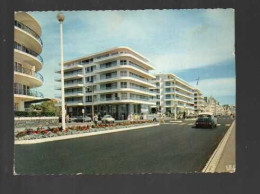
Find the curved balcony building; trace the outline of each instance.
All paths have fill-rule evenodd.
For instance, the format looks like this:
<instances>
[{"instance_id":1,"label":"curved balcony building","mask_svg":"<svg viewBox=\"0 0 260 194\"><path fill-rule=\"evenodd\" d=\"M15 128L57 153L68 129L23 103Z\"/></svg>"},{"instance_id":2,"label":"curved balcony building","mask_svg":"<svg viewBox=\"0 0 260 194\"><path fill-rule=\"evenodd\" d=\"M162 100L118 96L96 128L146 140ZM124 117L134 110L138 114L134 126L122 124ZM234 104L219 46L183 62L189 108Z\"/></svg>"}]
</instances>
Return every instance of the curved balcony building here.
<instances>
[{"instance_id":1,"label":"curved balcony building","mask_svg":"<svg viewBox=\"0 0 260 194\"><path fill-rule=\"evenodd\" d=\"M40 71L42 67L43 63L43 59L40 55L43 46L41 38L41 28L38 22L31 16L25 12L15 12L14 31L14 94L14 109L20 111L24 111L24 102L30 101L43 98L43 94L39 93L36 88L41 86L44 82L42 75L37 71Z\"/></svg>"},{"instance_id":2,"label":"curved balcony building","mask_svg":"<svg viewBox=\"0 0 260 194\"><path fill-rule=\"evenodd\" d=\"M94 107L94 112L99 114L102 116L105 114L109 114L118 119L127 118L128 114L133 113L141 114L142 113L148 113L150 105L151 106L156 104L151 101L151 97L156 95L149 90L156 87L151 82L155 77L148 72L154 69L149 63L147 59L140 54L128 47L118 47L90 55L73 60L64 62L64 75L65 97L67 111L71 116L76 115L81 115L84 107L86 115L91 115L92 111L92 104Z\"/></svg>"}]
</instances>

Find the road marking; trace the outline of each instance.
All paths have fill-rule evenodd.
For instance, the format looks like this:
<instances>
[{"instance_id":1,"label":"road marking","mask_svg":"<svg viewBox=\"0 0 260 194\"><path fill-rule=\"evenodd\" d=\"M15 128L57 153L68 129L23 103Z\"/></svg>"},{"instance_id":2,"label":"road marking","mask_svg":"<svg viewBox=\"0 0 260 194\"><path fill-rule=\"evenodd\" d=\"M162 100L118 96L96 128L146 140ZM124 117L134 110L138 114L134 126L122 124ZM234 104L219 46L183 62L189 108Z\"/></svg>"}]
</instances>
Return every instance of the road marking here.
<instances>
[{"instance_id":1,"label":"road marking","mask_svg":"<svg viewBox=\"0 0 260 194\"><path fill-rule=\"evenodd\" d=\"M217 124L217 126L221 126L221 124Z\"/></svg>"},{"instance_id":2,"label":"road marking","mask_svg":"<svg viewBox=\"0 0 260 194\"><path fill-rule=\"evenodd\" d=\"M191 123L189 124L187 125L194 125Z\"/></svg>"},{"instance_id":3,"label":"road marking","mask_svg":"<svg viewBox=\"0 0 260 194\"><path fill-rule=\"evenodd\" d=\"M225 126L230 126L230 124L226 124Z\"/></svg>"},{"instance_id":4,"label":"road marking","mask_svg":"<svg viewBox=\"0 0 260 194\"><path fill-rule=\"evenodd\" d=\"M180 123L182 124L178 124L181 125L185 125L187 123Z\"/></svg>"}]
</instances>

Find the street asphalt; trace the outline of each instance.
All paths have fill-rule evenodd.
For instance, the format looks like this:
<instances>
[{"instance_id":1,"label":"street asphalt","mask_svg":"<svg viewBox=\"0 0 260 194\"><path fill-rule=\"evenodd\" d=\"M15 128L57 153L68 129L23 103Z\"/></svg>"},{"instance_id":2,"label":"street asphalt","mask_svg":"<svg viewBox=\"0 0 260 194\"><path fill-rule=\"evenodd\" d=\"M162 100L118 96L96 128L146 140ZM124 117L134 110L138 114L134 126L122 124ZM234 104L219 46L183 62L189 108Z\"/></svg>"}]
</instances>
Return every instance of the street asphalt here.
<instances>
[{"instance_id":1,"label":"street asphalt","mask_svg":"<svg viewBox=\"0 0 260 194\"><path fill-rule=\"evenodd\" d=\"M45 143L26 145L15 145L15 170L17 174L76 174L80 173L85 174L105 174L160 173L178 173L201 172L206 163L232 123L232 120L228 117L223 117L218 119L219 127L212 129L193 128L194 121L188 120L181 123L173 123L167 122L157 127L147 128L94 136Z\"/></svg>"}]
</instances>

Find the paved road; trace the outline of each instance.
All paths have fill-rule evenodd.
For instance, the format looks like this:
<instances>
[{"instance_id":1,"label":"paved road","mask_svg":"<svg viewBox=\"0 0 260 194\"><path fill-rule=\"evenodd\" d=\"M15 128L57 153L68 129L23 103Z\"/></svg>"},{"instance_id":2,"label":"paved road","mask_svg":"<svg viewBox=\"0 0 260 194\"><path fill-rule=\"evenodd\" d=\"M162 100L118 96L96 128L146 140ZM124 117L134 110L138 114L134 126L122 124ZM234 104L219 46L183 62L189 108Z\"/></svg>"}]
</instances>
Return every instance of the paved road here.
<instances>
[{"instance_id":1,"label":"paved road","mask_svg":"<svg viewBox=\"0 0 260 194\"><path fill-rule=\"evenodd\" d=\"M182 172L200 172L229 127L232 121L228 118L219 119L220 126L214 129L201 129L192 127L193 121L185 121L182 123L169 123L161 124L161 126L102 135L52 142L30 145L15 145L15 171L19 174L75 174L79 173L88 174L118 174L141 173L164 173L171 172L175 173Z\"/></svg>"}]
</instances>

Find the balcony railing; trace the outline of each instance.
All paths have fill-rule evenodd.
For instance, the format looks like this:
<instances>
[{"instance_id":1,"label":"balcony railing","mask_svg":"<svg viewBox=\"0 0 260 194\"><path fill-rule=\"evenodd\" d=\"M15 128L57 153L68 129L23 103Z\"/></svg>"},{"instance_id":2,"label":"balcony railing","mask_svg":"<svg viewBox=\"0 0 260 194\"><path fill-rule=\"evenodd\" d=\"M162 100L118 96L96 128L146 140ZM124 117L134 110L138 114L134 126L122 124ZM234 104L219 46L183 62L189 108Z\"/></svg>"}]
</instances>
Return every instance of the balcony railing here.
<instances>
[{"instance_id":1,"label":"balcony railing","mask_svg":"<svg viewBox=\"0 0 260 194\"><path fill-rule=\"evenodd\" d=\"M71 76L79 76L77 75L83 76L82 72L79 72L75 73L70 73L64 74L64 78L67 78Z\"/></svg>"},{"instance_id":2,"label":"balcony railing","mask_svg":"<svg viewBox=\"0 0 260 194\"><path fill-rule=\"evenodd\" d=\"M66 102L64 103L69 105L70 104L74 104L83 103L83 100L76 100L74 101L64 101Z\"/></svg>"},{"instance_id":3,"label":"balcony railing","mask_svg":"<svg viewBox=\"0 0 260 194\"><path fill-rule=\"evenodd\" d=\"M129 74L129 76L134 78L137 79L142 80L140 81L148 82L148 79L142 78L133 74Z\"/></svg>"},{"instance_id":4,"label":"balcony railing","mask_svg":"<svg viewBox=\"0 0 260 194\"><path fill-rule=\"evenodd\" d=\"M111 90L119 88L116 86L110 86L112 87L100 87L100 90Z\"/></svg>"},{"instance_id":5,"label":"balcony railing","mask_svg":"<svg viewBox=\"0 0 260 194\"><path fill-rule=\"evenodd\" d=\"M64 85L65 87L70 86L81 84L83 84L83 82L75 82L71 83L64 83Z\"/></svg>"},{"instance_id":6,"label":"balcony railing","mask_svg":"<svg viewBox=\"0 0 260 194\"><path fill-rule=\"evenodd\" d=\"M27 32L35 37L40 43L43 48L43 44L41 39L39 35L33 30L24 24L20 22L16 21L14 21L14 25L19 28Z\"/></svg>"},{"instance_id":7,"label":"balcony railing","mask_svg":"<svg viewBox=\"0 0 260 194\"><path fill-rule=\"evenodd\" d=\"M113 75L109 76L100 76L100 80L110 79L118 77L117 75Z\"/></svg>"},{"instance_id":8,"label":"balcony railing","mask_svg":"<svg viewBox=\"0 0 260 194\"><path fill-rule=\"evenodd\" d=\"M22 89L14 88L14 94L16 94L30 96L43 98L44 97L42 93L37 91L32 90L28 90Z\"/></svg>"},{"instance_id":9,"label":"balcony railing","mask_svg":"<svg viewBox=\"0 0 260 194\"><path fill-rule=\"evenodd\" d=\"M104 98L94 99L94 102L98 102L99 101L104 102L109 101L113 101L128 100L135 100L148 102L152 102L152 100L147 98L147 99L133 97L127 98L129 97L120 97L122 98L118 97L113 97L109 98Z\"/></svg>"},{"instance_id":10,"label":"balcony railing","mask_svg":"<svg viewBox=\"0 0 260 194\"><path fill-rule=\"evenodd\" d=\"M133 63L129 61L128 65L132 66L147 73L150 72L148 70L143 68L140 66Z\"/></svg>"},{"instance_id":11,"label":"balcony railing","mask_svg":"<svg viewBox=\"0 0 260 194\"><path fill-rule=\"evenodd\" d=\"M76 95L80 94L83 95L83 91L76 91L74 92L65 92L65 95Z\"/></svg>"},{"instance_id":12,"label":"balcony railing","mask_svg":"<svg viewBox=\"0 0 260 194\"><path fill-rule=\"evenodd\" d=\"M14 71L17 72L29 75L41 80L43 83L44 79L43 76L39 73L27 68L14 66Z\"/></svg>"},{"instance_id":13,"label":"balcony railing","mask_svg":"<svg viewBox=\"0 0 260 194\"><path fill-rule=\"evenodd\" d=\"M39 59L41 63L43 63L43 59L42 58L39 54L32 50L27 48L24 46L16 42L14 42L14 49L16 49L31 55Z\"/></svg>"},{"instance_id":14,"label":"balcony railing","mask_svg":"<svg viewBox=\"0 0 260 194\"><path fill-rule=\"evenodd\" d=\"M130 88L142 91L147 92L152 94L154 92L152 92L148 89L136 86L130 85Z\"/></svg>"}]
</instances>

